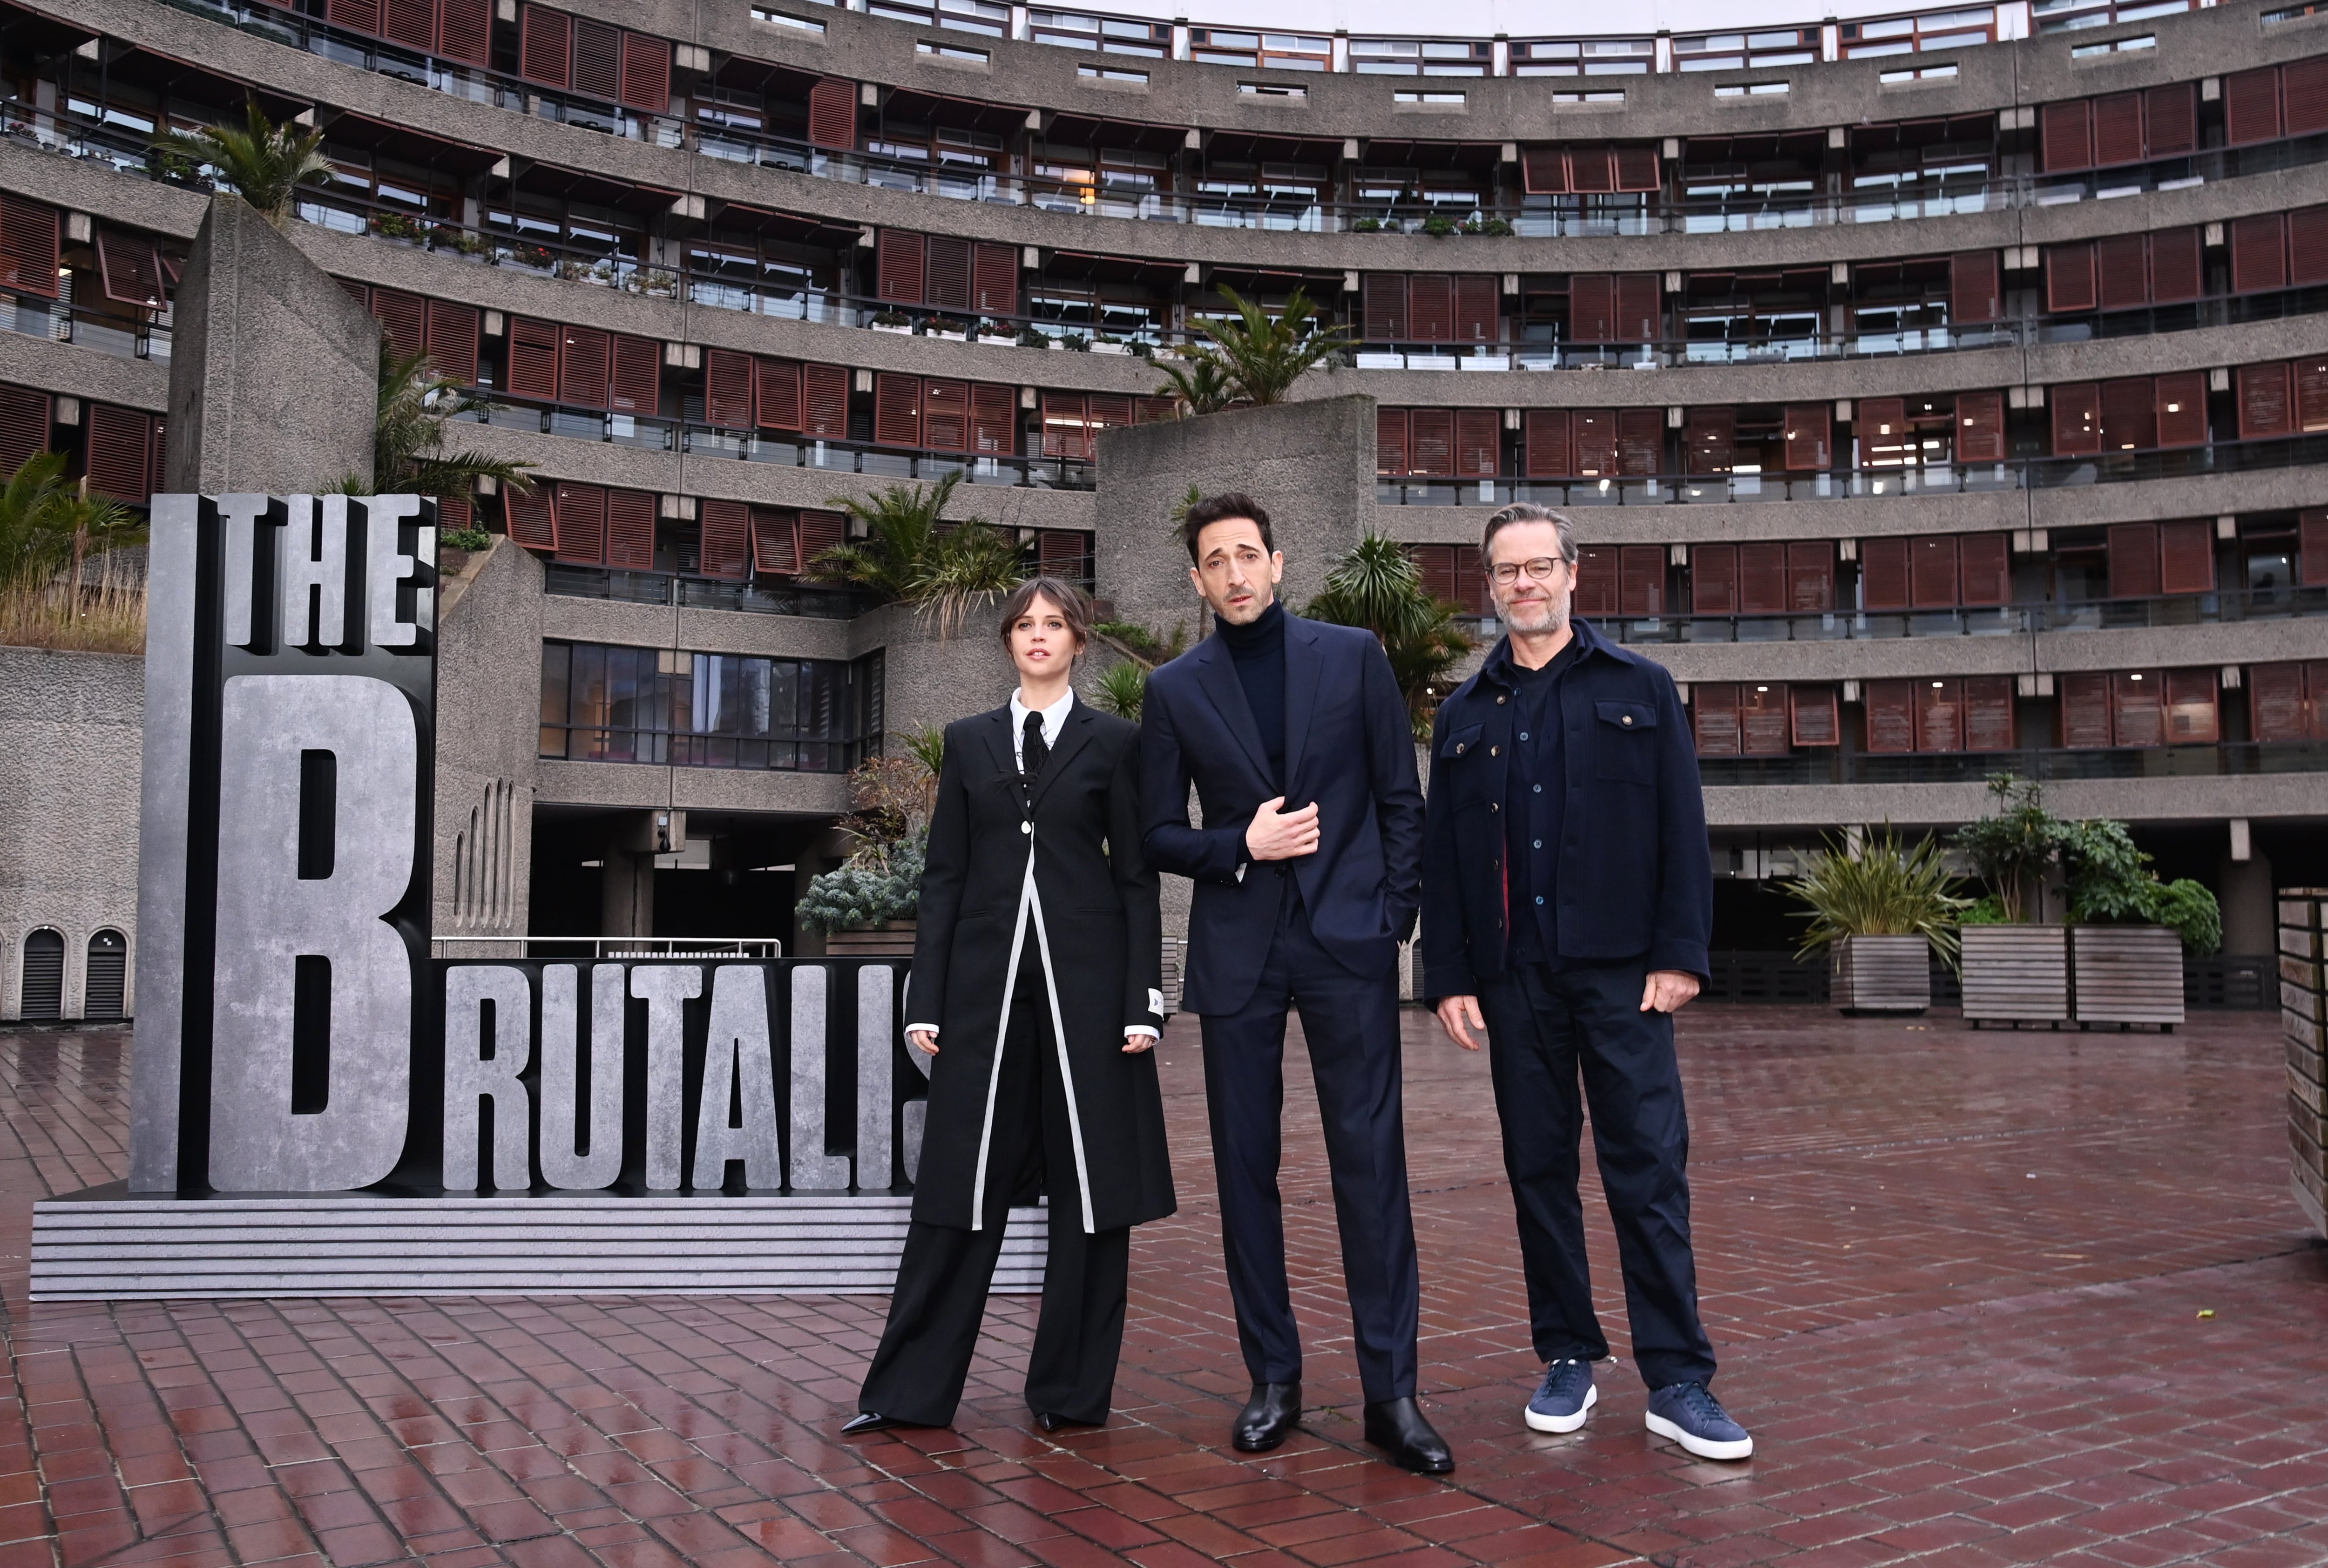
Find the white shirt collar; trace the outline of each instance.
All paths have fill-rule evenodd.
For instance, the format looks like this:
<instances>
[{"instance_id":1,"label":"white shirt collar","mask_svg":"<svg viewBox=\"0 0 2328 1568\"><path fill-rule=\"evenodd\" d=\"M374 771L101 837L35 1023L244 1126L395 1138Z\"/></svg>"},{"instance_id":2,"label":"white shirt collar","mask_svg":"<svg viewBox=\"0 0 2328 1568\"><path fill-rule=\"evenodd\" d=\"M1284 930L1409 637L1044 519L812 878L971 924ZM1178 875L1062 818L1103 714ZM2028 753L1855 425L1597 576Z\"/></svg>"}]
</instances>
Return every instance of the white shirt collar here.
<instances>
[{"instance_id":1,"label":"white shirt collar","mask_svg":"<svg viewBox=\"0 0 2328 1568\"><path fill-rule=\"evenodd\" d=\"M1047 746L1056 746L1060 732L1075 701L1075 692L1071 687L1061 698L1049 707L1040 711L1043 722L1043 734ZM1009 703L1015 757L1023 746L1025 720L1030 710L1024 706L1015 688Z\"/></svg>"}]
</instances>

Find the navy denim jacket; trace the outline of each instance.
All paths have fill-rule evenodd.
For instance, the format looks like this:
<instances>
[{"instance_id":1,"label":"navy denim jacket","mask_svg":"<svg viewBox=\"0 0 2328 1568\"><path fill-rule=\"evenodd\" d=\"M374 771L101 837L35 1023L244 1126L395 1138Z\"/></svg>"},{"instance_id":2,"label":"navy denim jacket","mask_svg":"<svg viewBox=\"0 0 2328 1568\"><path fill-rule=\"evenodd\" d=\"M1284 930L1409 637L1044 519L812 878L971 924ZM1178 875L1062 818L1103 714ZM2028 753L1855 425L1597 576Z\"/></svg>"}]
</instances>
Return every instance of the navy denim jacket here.
<instances>
[{"instance_id":1,"label":"navy denim jacket","mask_svg":"<svg viewBox=\"0 0 2328 1568\"><path fill-rule=\"evenodd\" d=\"M1612 644L1581 619L1572 623L1582 651L1556 691L1564 734L1567 803L1556 872L1556 928L1561 956L1585 961L1639 961L1645 969L1683 971L1707 980L1713 894L1711 859L1693 732L1674 681L1664 666ZM1512 686L1498 672L1508 658L1508 639L1438 709L1432 737L1422 864L1421 943L1425 997L1469 994L1505 968L1508 924L1504 810L1516 705Z\"/></svg>"}]
</instances>

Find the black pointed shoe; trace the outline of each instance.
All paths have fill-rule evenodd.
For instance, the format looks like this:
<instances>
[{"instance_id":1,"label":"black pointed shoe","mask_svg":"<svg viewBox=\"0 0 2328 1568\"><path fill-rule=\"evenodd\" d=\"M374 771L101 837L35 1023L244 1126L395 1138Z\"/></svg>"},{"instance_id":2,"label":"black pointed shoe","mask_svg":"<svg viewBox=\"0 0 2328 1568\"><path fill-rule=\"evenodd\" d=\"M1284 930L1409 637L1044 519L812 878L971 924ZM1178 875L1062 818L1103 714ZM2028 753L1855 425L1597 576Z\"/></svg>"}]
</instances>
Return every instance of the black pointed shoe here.
<instances>
[{"instance_id":1,"label":"black pointed shoe","mask_svg":"<svg viewBox=\"0 0 2328 1568\"><path fill-rule=\"evenodd\" d=\"M907 1424L894 1418L874 1412L863 1412L848 1421L840 1429L842 1435L852 1436L881 1432Z\"/></svg>"},{"instance_id":2,"label":"black pointed shoe","mask_svg":"<svg viewBox=\"0 0 2328 1568\"><path fill-rule=\"evenodd\" d=\"M1455 1466L1449 1446L1422 1413L1415 1400L1411 1397L1366 1404L1364 1408L1365 1440L1385 1451L1391 1460L1410 1471L1435 1476L1450 1472Z\"/></svg>"},{"instance_id":3,"label":"black pointed shoe","mask_svg":"<svg viewBox=\"0 0 2328 1568\"><path fill-rule=\"evenodd\" d=\"M1251 1453L1268 1451L1281 1445L1299 1424L1301 1407L1300 1383L1255 1383L1250 1398L1232 1426L1232 1445L1237 1451Z\"/></svg>"},{"instance_id":4,"label":"black pointed shoe","mask_svg":"<svg viewBox=\"0 0 2328 1568\"><path fill-rule=\"evenodd\" d=\"M1051 1434L1070 1427L1095 1427L1106 1424L1104 1416L1099 1422L1049 1413L1036 1413L1036 1421L1045 1434Z\"/></svg>"}]
</instances>

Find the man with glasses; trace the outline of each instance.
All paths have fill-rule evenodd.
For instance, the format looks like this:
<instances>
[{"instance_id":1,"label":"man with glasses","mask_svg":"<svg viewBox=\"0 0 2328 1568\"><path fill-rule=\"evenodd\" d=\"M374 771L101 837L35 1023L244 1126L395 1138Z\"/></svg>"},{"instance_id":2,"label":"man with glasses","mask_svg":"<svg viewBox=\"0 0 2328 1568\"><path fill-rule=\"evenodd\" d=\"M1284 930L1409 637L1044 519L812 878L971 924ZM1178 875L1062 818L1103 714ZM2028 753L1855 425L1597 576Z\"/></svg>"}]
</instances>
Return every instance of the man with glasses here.
<instances>
[{"instance_id":1,"label":"man with glasses","mask_svg":"<svg viewBox=\"0 0 2328 1568\"><path fill-rule=\"evenodd\" d=\"M1752 1440L1708 1392L1716 1364L1698 1312L1685 1172L1687 1130L1670 1015L1696 995L1706 974L1712 896L1710 855L1692 732L1673 680L1662 666L1624 650L1570 615L1578 557L1570 519L1525 502L1499 509L1486 523L1481 550L1497 610L1508 631L1477 673L1441 704L1434 726L1422 875L1423 990L1454 1042L1475 1051L1484 1028L1518 1225L1535 1348L1547 1367L1524 1417L1536 1432L1575 1432L1597 1398L1590 1363L1610 1355L1592 1306L1578 1184L1582 1113L1590 1106L1599 1170L1618 1239L1635 1361L1649 1391L1646 1426L1702 1459L1744 1460Z\"/></svg>"}]
</instances>

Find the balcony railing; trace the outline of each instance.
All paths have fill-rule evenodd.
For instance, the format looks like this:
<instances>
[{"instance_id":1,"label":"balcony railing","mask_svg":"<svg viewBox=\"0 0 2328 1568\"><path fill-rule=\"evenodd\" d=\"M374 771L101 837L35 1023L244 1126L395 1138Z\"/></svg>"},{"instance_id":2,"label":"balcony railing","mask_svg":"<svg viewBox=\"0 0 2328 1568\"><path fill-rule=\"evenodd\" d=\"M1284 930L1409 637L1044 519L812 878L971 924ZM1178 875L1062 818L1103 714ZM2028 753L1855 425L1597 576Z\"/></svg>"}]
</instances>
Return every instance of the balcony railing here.
<instances>
[{"instance_id":1,"label":"balcony railing","mask_svg":"<svg viewBox=\"0 0 2328 1568\"><path fill-rule=\"evenodd\" d=\"M0 328L32 337L70 343L119 357L167 361L170 356L171 329L164 320L130 323L118 315L77 308L68 303L0 286Z\"/></svg>"},{"instance_id":2,"label":"balcony railing","mask_svg":"<svg viewBox=\"0 0 2328 1568\"><path fill-rule=\"evenodd\" d=\"M1666 645L1892 640L1902 638L2011 636L2037 633L2177 626L2328 615L2328 587L2304 587L2133 598L2037 602L1995 606L1879 611L1850 609L1788 614L1615 615L1591 617L1596 628L1628 643ZM1483 635L1500 635L1500 622L1482 617L1473 623Z\"/></svg>"},{"instance_id":3,"label":"balcony railing","mask_svg":"<svg viewBox=\"0 0 2328 1568\"><path fill-rule=\"evenodd\" d=\"M876 606L879 600L857 589L796 583L782 578L746 583L673 572L613 569L552 560L545 568L544 589L550 594L642 605L726 610L827 619L851 619Z\"/></svg>"},{"instance_id":4,"label":"balcony railing","mask_svg":"<svg viewBox=\"0 0 2328 1568\"><path fill-rule=\"evenodd\" d=\"M1746 787L1858 784L1979 784L2001 771L2045 781L2101 780L2307 774L2328 771L2328 743L2224 742L2216 744L2104 749L2028 748L2004 752L1875 754L1835 749L1766 757L1713 756L1698 758L1702 781L1708 786Z\"/></svg>"}]
</instances>

